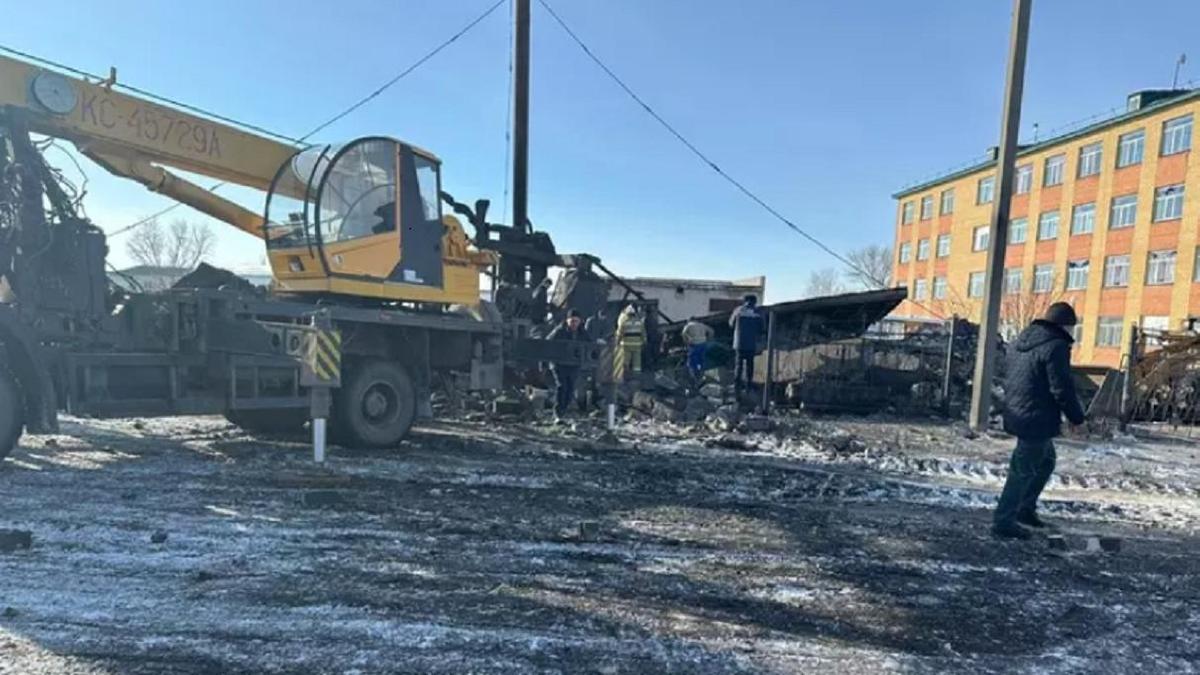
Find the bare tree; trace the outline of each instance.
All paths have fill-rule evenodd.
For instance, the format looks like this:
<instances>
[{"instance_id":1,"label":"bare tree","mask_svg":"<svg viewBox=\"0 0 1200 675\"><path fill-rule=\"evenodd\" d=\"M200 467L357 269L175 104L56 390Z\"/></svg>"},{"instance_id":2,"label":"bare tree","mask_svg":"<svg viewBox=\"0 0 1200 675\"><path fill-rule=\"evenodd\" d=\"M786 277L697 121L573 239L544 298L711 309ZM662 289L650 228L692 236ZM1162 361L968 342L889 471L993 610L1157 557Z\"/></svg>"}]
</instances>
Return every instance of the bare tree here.
<instances>
[{"instance_id":1,"label":"bare tree","mask_svg":"<svg viewBox=\"0 0 1200 675\"><path fill-rule=\"evenodd\" d=\"M128 254L141 265L160 268L165 276L182 270L185 274L211 254L216 238L207 224L190 222L178 218L165 228L156 220L150 221L133 232L126 245Z\"/></svg>"},{"instance_id":2,"label":"bare tree","mask_svg":"<svg viewBox=\"0 0 1200 675\"><path fill-rule=\"evenodd\" d=\"M837 294L844 290L839 272L833 268L824 268L811 271L805 293L806 297L817 297Z\"/></svg>"},{"instance_id":3,"label":"bare tree","mask_svg":"<svg viewBox=\"0 0 1200 675\"><path fill-rule=\"evenodd\" d=\"M155 268L144 275L140 275L138 280L146 290L158 290L168 287L210 255L215 244L215 237L207 224L190 222L178 218L165 228L156 220L151 220L133 232L126 245L126 249L131 258L144 266Z\"/></svg>"},{"instance_id":4,"label":"bare tree","mask_svg":"<svg viewBox=\"0 0 1200 675\"><path fill-rule=\"evenodd\" d=\"M890 287L893 260L891 247L872 244L849 252L846 256L854 266L846 271L846 276L851 282L869 290L881 289Z\"/></svg>"},{"instance_id":5,"label":"bare tree","mask_svg":"<svg viewBox=\"0 0 1200 675\"><path fill-rule=\"evenodd\" d=\"M1065 299L1066 292L1057 278L1052 278L1049 290L1034 292L1031 283L1023 283L1019 289L1011 289L1005 286L1002 291L1000 307L1000 333L1007 340L1011 340L1034 320L1042 317L1051 304ZM982 313L983 298L966 298L951 286L946 298L940 302L948 314L954 314L963 318L975 318Z\"/></svg>"}]
</instances>

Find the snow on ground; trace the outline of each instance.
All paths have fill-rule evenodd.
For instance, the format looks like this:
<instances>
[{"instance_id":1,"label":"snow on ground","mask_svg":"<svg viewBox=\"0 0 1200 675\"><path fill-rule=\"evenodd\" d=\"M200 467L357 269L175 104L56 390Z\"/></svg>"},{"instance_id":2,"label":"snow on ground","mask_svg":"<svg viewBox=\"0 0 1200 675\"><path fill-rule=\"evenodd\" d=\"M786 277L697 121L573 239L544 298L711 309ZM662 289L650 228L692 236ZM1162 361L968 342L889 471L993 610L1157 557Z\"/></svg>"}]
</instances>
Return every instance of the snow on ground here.
<instances>
[{"instance_id":1,"label":"snow on ground","mask_svg":"<svg viewBox=\"0 0 1200 675\"><path fill-rule=\"evenodd\" d=\"M32 530L34 549L0 554L0 673L501 673L530 672L676 673L909 672L1194 672L1200 663L1196 512L1200 472L1195 445L1132 438L1060 443L1061 478L1052 486L1046 511L1069 533L1121 535L1125 548L1116 554L1053 553L1044 541L1001 543L987 536L988 519L1011 440L968 437L951 425L875 419L794 419L775 432L720 438L650 423L628 423L615 443L584 422L576 430L486 423L446 423L418 431L399 451L335 450L327 467L312 466L303 439L256 439L210 417L146 421L68 421L60 437L32 437L0 467L0 527Z\"/></svg>"}]
</instances>

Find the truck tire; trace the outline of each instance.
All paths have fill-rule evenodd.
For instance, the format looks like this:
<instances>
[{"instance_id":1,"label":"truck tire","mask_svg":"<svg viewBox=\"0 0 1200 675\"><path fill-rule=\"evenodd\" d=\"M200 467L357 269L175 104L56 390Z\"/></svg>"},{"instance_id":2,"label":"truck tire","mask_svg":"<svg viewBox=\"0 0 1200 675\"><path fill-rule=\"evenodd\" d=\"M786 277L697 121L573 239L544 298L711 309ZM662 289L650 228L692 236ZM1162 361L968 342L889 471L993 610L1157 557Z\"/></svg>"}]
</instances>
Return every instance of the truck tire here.
<instances>
[{"instance_id":1,"label":"truck tire","mask_svg":"<svg viewBox=\"0 0 1200 675\"><path fill-rule=\"evenodd\" d=\"M232 410L225 414L226 419L231 423L250 433L262 433L275 434L300 432L308 420L308 410L303 408L284 408L276 409Z\"/></svg>"},{"instance_id":2,"label":"truck tire","mask_svg":"<svg viewBox=\"0 0 1200 675\"><path fill-rule=\"evenodd\" d=\"M379 360L360 361L347 369L346 379L334 393L332 423L333 431L339 442L349 445L374 448L393 447L407 434L413 423L416 415L415 387L407 371L397 363Z\"/></svg>"},{"instance_id":3,"label":"truck tire","mask_svg":"<svg viewBox=\"0 0 1200 675\"><path fill-rule=\"evenodd\" d=\"M7 368L0 365L0 459L6 457L16 445L23 432L25 415L24 407L19 386L12 374Z\"/></svg>"}]
</instances>

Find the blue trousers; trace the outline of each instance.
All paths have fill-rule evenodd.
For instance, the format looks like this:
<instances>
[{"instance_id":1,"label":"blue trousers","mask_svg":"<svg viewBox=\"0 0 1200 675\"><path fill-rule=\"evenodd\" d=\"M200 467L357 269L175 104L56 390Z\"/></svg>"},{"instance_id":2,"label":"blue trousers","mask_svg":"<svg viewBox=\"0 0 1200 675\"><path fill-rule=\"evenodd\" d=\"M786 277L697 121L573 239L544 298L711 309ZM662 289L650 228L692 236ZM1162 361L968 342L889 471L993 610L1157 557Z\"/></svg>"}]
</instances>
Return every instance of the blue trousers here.
<instances>
[{"instance_id":1,"label":"blue trousers","mask_svg":"<svg viewBox=\"0 0 1200 675\"><path fill-rule=\"evenodd\" d=\"M695 376L699 376L704 369L707 349L707 344L690 345L688 349L687 360L687 365L690 372Z\"/></svg>"}]
</instances>

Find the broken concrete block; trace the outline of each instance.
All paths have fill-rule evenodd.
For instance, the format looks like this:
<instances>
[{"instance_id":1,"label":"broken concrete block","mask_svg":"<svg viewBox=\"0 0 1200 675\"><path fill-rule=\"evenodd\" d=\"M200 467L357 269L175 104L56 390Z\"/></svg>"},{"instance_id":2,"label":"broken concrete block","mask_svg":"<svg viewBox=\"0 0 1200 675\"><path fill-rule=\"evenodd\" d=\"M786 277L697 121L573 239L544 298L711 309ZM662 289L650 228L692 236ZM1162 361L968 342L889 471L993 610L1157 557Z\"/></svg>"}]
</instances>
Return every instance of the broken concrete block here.
<instances>
[{"instance_id":1,"label":"broken concrete block","mask_svg":"<svg viewBox=\"0 0 1200 675\"><path fill-rule=\"evenodd\" d=\"M699 393L703 396L710 398L721 398L724 394L724 387L718 384L709 382L700 387Z\"/></svg>"},{"instance_id":2,"label":"broken concrete block","mask_svg":"<svg viewBox=\"0 0 1200 675\"><path fill-rule=\"evenodd\" d=\"M333 490L311 490L301 493L300 499L301 505L308 508L316 508L339 505L344 501L341 493Z\"/></svg>"},{"instance_id":3,"label":"broken concrete block","mask_svg":"<svg viewBox=\"0 0 1200 675\"><path fill-rule=\"evenodd\" d=\"M524 412L525 405L524 401L515 398L505 397L501 397L491 401L491 413L497 415L520 415Z\"/></svg>"},{"instance_id":4,"label":"broken concrete block","mask_svg":"<svg viewBox=\"0 0 1200 675\"><path fill-rule=\"evenodd\" d=\"M704 371L704 377L705 381L715 383L723 387L731 385L734 383L733 373L731 369L725 368L715 368Z\"/></svg>"},{"instance_id":5,"label":"broken concrete block","mask_svg":"<svg viewBox=\"0 0 1200 675\"><path fill-rule=\"evenodd\" d=\"M673 394L680 392L682 389L681 385L672 377L663 373L655 373L653 380L654 387L666 393Z\"/></svg>"},{"instance_id":6,"label":"broken concrete block","mask_svg":"<svg viewBox=\"0 0 1200 675\"><path fill-rule=\"evenodd\" d=\"M16 530L5 529L0 531L0 553L11 552L20 549L29 549L32 545L32 531Z\"/></svg>"},{"instance_id":7,"label":"broken concrete block","mask_svg":"<svg viewBox=\"0 0 1200 675\"><path fill-rule=\"evenodd\" d=\"M683 420L683 413L671 405L662 401L655 400L652 409L651 414L654 419L665 422L678 422Z\"/></svg>"},{"instance_id":8,"label":"broken concrete block","mask_svg":"<svg viewBox=\"0 0 1200 675\"><path fill-rule=\"evenodd\" d=\"M631 400L631 407L641 412L649 414L653 412L655 405L657 401L653 394L647 392L639 391L633 393Z\"/></svg>"}]
</instances>

